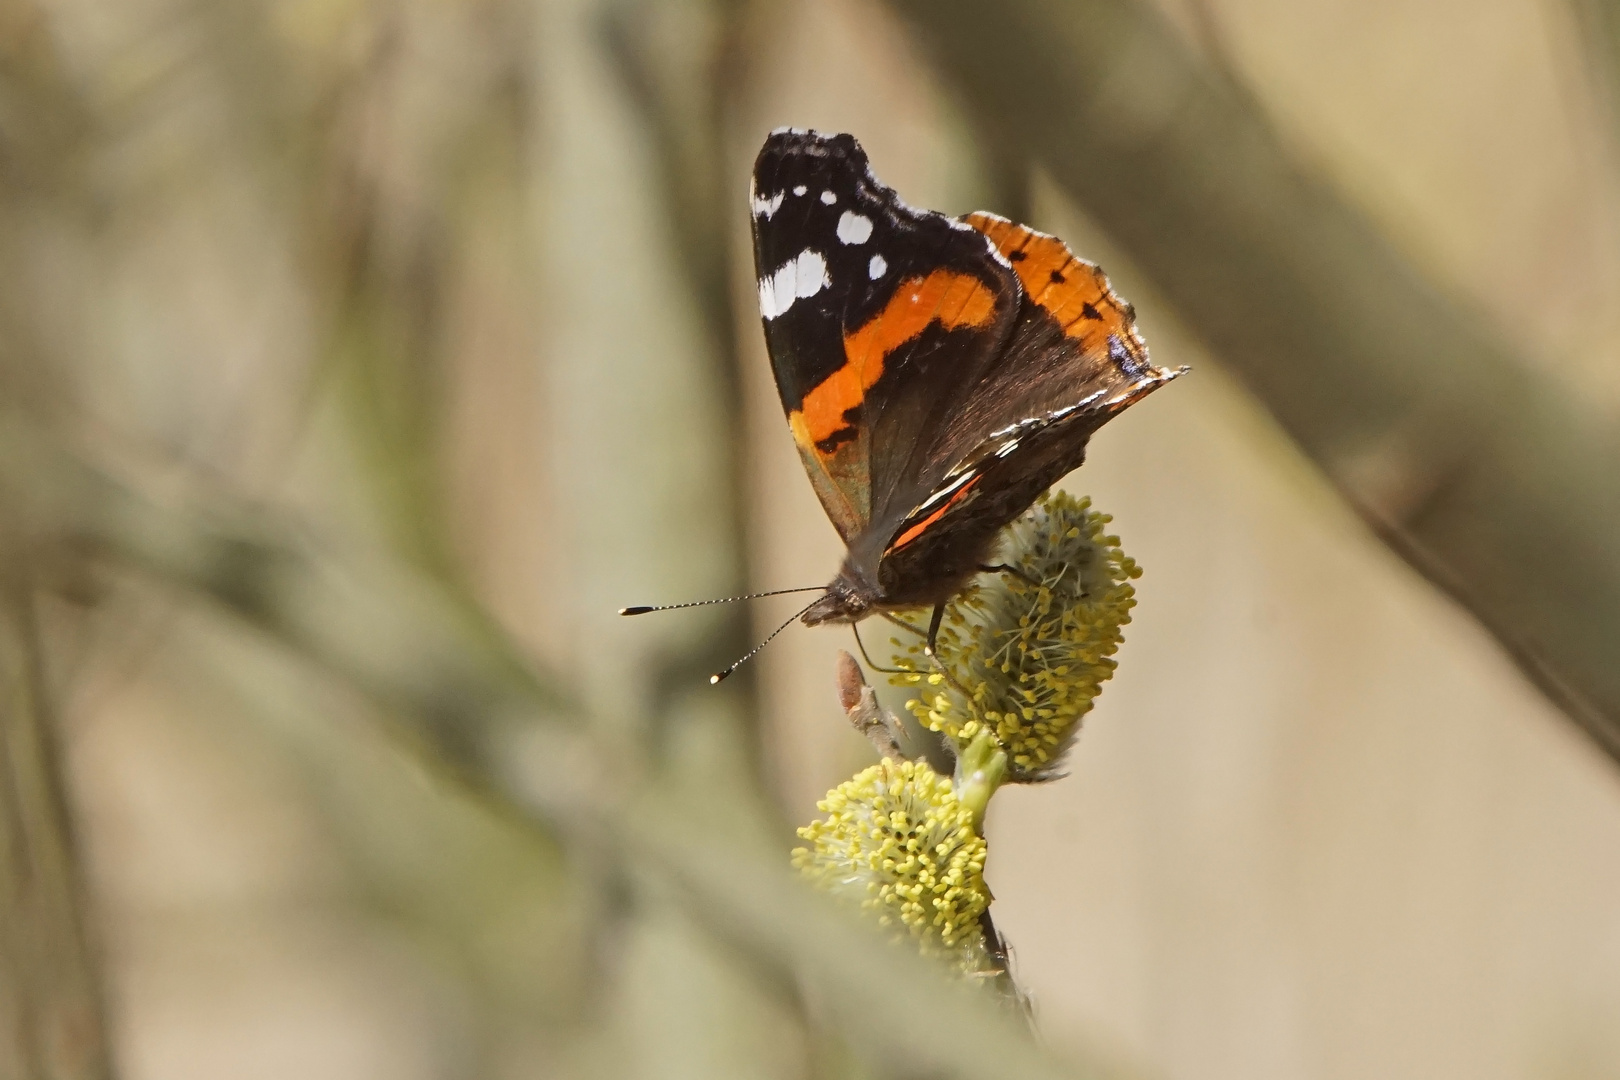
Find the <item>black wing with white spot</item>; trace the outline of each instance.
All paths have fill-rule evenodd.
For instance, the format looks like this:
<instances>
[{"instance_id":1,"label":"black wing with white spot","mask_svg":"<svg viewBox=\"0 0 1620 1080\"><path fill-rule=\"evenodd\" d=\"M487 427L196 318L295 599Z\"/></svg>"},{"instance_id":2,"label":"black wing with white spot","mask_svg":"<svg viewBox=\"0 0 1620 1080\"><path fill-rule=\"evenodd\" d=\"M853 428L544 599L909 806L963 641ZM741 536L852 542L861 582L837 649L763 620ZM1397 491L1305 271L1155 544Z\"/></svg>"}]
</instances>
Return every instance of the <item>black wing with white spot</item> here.
<instances>
[{"instance_id":1,"label":"black wing with white spot","mask_svg":"<svg viewBox=\"0 0 1620 1080\"><path fill-rule=\"evenodd\" d=\"M769 136L755 163L751 201L758 296L780 399L816 490L835 525L858 558L867 547L874 562L902 517L942 481L944 468L927 458L930 430L948 422L954 400L980 380L1005 346L1020 307L1021 286L1010 265L979 231L956 219L912 208L873 176L866 156L853 136L780 129Z\"/></svg>"}]
</instances>

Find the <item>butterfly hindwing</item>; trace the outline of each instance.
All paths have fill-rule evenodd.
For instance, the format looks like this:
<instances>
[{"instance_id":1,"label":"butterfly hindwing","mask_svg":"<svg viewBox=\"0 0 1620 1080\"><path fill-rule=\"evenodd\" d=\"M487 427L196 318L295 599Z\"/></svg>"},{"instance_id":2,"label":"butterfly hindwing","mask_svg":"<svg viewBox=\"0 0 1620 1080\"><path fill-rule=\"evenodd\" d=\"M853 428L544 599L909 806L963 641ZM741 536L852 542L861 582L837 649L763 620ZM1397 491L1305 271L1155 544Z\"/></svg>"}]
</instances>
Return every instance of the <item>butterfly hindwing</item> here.
<instances>
[{"instance_id":1,"label":"butterfly hindwing","mask_svg":"<svg viewBox=\"0 0 1620 1080\"><path fill-rule=\"evenodd\" d=\"M1134 309L1114 293L1100 267L1075 256L1061 240L981 211L963 219L994 242L1020 279L1023 294L1019 316L1004 350L976 383L961 388L941 422L932 429L927 456L944 466L945 482L911 507L883 555L937 565L941 548L970 547L977 541L963 535L997 529L1048 486L1081 464L1089 435L1119 411L1181 373L1153 366L1134 324Z\"/></svg>"},{"instance_id":2,"label":"butterfly hindwing","mask_svg":"<svg viewBox=\"0 0 1620 1080\"><path fill-rule=\"evenodd\" d=\"M1022 289L1013 270L979 231L945 215L912 209L873 176L864 153L852 136L783 130L771 133L755 164L752 199L754 245L761 313L782 405L817 494L847 545L883 544L885 523L893 524L941 478L923 457L929 433L950 410L959 387L977 382L1002 351L1018 317Z\"/></svg>"}]
</instances>

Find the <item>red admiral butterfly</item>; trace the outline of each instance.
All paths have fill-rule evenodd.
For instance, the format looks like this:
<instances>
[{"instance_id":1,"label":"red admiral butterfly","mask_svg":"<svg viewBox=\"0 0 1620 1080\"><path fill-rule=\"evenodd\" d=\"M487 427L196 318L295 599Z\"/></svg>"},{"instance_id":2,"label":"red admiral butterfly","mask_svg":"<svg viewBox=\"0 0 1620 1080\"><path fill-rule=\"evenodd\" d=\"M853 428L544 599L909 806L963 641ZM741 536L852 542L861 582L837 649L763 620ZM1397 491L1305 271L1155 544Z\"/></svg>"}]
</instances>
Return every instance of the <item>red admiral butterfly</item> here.
<instances>
[{"instance_id":1,"label":"red admiral butterfly","mask_svg":"<svg viewBox=\"0 0 1620 1080\"><path fill-rule=\"evenodd\" d=\"M868 614L934 606L931 647L944 603L985 567L998 532L1060 478L1082 464L1089 437L1107 420L1182 372L1155 367L1134 327L1134 308L1114 294L1100 267L1075 257L1059 239L982 211L958 219L909 206L873 175L863 149L851 135L778 128L769 135L755 163L751 199L759 303L776 383L790 428L816 493L849 550L839 573L801 616L804 623L857 622Z\"/></svg>"},{"instance_id":2,"label":"red admiral butterfly","mask_svg":"<svg viewBox=\"0 0 1620 1080\"><path fill-rule=\"evenodd\" d=\"M778 128L769 135L755 163L751 204L759 303L779 396L812 485L849 551L840 572L825 589L773 591L823 593L797 616L806 623L857 622L868 615L934 606L927 644L931 655L945 603L985 566L998 532L1060 478L1082 464L1089 436L1116 413L1185 371L1154 367L1134 327L1134 308L1114 294L1100 267L1075 257L1060 240L984 211L957 218L912 208L876 178L860 145L851 135ZM696 605L621 608L625 616ZM717 683L776 635L711 679Z\"/></svg>"}]
</instances>

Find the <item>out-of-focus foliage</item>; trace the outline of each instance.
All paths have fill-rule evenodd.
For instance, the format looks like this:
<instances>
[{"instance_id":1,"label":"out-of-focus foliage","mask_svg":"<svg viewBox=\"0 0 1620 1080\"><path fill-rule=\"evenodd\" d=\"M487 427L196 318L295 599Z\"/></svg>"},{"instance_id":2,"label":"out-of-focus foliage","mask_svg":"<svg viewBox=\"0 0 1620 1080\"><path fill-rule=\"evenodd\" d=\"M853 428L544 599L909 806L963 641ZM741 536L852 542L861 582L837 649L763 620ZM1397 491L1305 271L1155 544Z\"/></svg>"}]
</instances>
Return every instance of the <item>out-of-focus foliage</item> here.
<instances>
[{"instance_id":1,"label":"out-of-focus foliage","mask_svg":"<svg viewBox=\"0 0 1620 1080\"><path fill-rule=\"evenodd\" d=\"M938 143L953 164L943 186L1023 215L1043 172L1093 211L1180 312L1403 552L1476 609L1602 735L1613 653L1611 431L1485 329L1459 335L1450 302L1268 136L1261 105L1146 8L1126 2L898 5L916 21L909 42L880 5L586 0L0 0L0 944L0 1075L200 1075L814 1077L889 1075L896 1060L925 1075L1107 1075L1077 1034L1062 1032L1064 1059L823 904L788 868L791 835L764 790L790 773L794 754L762 718L819 692L837 725L827 674L704 682L750 643L742 610L628 629L610 616L618 604L735 593L770 560L756 508L774 505L768 447L792 457L762 378L746 254L746 164L766 127L825 119L777 113L794 86L891 96L825 112L880 127L915 180ZM1209 1005L1248 997L1160 976L1107 997ZM1291 1008L1290 987L1267 972L1246 982L1268 1024ZM1155 819L1135 804L1079 833ZM1360 905L1361 867L1328 890ZM1036 733L1054 758L1074 728ZM1125 1043L1151 1046L1157 1027L1143 1019ZM1212 1011L1213 1042L1244 1042ZM1149 927L1152 904L1114 897ZM1095 689L1065 701L1077 723Z\"/></svg>"}]
</instances>

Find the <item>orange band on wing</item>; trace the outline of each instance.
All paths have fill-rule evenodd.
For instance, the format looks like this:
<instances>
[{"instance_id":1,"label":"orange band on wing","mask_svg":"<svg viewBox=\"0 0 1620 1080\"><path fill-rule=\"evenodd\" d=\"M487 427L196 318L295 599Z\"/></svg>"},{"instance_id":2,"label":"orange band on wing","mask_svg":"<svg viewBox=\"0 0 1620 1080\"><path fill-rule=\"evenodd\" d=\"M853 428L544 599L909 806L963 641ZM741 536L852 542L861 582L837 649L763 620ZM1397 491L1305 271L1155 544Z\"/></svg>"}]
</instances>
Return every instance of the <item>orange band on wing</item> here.
<instances>
[{"instance_id":1,"label":"orange band on wing","mask_svg":"<svg viewBox=\"0 0 1620 1080\"><path fill-rule=\"evenodd\" d=\"M921 536L929 527L945 515L948 510L965 496L983 477L976 476L959 490L939 509L919 523L906 530L886 549L885 554L897 550Z\"/></svg>"},{"instance_id":2,"label":"orange band on wing","mask_svg":"<svg viewBox=\"0 0 1620 1080\"><path fill-rule=\"evenodd\" d=\"M996 296L978 276L939 269L922 278L904 280L880 313L844 337L845 363L803 397L800 408L789 416L790 427L800 444L807 447L824 440L848 426L843 414L861 403L867 391L881 378L890 353L919 335L935 321L947 330L985 325L994 316Z\"/></svg>"},{"instance_id":3,"label":"orange band on wing","mask_svg":"<svg viewBox=\"0 0 1620 1080\"><path fill-rule=\"evenodd\" d=\"M1128 319L1097 266L1076 258L1061 240L1007 220L982 213L971 214L964 220L987 236L1011 263L1031 301L1050 312L1068 336L1082 338L1094 332L1112 333L1128 341L1131 335L1121 332Z\"/></svg>"}]
</instances>

